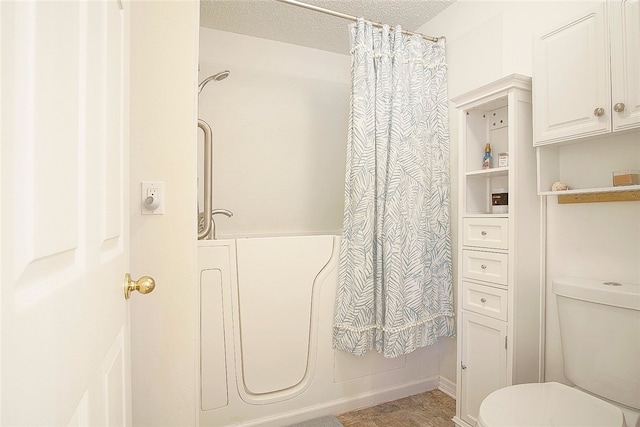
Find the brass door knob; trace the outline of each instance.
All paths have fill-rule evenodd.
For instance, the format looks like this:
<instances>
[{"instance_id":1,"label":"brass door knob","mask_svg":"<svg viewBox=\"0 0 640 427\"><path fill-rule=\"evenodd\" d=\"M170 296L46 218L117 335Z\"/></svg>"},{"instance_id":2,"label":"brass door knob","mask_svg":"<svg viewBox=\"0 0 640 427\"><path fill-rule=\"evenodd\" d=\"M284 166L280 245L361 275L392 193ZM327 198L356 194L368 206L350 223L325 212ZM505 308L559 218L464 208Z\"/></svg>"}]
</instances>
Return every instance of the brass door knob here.
<instances>
[{"instance_id":1,"label":"brass door knob","mask_svg":"<svg viewBox=\"0 0 640 427\"><path fill-rule=\"evenodd\" d=\"M623 103L616 103L613 108L615 112L620 112L624 111L625 107L625 104Z\"/></svg>"},{"instance_id":2,"label":"brass door knob","mask_svg":"<svg viewBox=\"0 0 640 427\"><path fill-rule=\"evenodd\" d=\"M155 281L152 277L148 276L144 276L136 281L132 280L130 274L126 273L124 280L124 291L125 299L129 299L132 292L137 291L143 294L147 294L153 291L155 287Z\"/></svg>"},{"instance_id":3,"label":"brass door knob","mask_svg":"<svg viewBox=\"0 0 640 427\"><path fill-rule=\"evenodd\" d=\"M597 117L603 116L605 112L604 108L600 107L599 107L595 109L593 114Z\"/></svg>"}]
</instances>

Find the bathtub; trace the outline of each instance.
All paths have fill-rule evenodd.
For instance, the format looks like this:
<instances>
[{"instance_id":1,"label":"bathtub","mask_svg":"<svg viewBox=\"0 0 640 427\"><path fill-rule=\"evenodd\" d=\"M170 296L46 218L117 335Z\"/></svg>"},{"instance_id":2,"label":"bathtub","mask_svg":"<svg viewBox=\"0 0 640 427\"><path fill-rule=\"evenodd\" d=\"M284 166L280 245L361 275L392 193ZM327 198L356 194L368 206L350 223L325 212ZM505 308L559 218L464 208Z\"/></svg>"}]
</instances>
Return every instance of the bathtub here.
<instances>
[{"instance_id":1,"label":"bathtub","mask_svg":"<svg viewBox=\"0 0 640 427\"><path fill-rule=\"evenodd\" d=\"M199 277L199 330L197 372L198 422L200 426L283 426L326 415L336 414L439 388L437 347L429 347L395 359L386 359L374 352L358 357L332 349L332 326L340 237L332 235L314 236L241 238L237 239L199 241L198 253Z\"/></svg>"}]
</instances>

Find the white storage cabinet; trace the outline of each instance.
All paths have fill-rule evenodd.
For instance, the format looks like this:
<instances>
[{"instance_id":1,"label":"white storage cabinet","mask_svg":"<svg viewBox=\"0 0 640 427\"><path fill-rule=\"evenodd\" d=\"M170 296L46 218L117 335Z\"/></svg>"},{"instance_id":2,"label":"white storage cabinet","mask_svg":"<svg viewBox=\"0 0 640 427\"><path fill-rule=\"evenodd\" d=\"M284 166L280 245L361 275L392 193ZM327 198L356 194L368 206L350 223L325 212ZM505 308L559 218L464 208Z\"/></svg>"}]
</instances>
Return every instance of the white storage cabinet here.
<instances>
[{"instance_id":1,"label":"white storage cabinet","mask_svg":"<svg viewBox=\"0 0 640 427\"><path fill-rule=\"evenodd\" d=\"M536 193L536 159L532 141L531 78L519 75L512 75L452 100L459 108L459 172L459 225L460 235L458 245L458 353L456 426L475 427L480 402L492 391L511 384L540 381L541 377L541 306L542 302L540 265L541 253L540 215L542 202ZM498 154L505 151L509 156L508 166L481 169L485 144L490 142L496 167ZM508 212L492 214L491 195L498 189L508 192Z\"/></svg>"},{"instance_id":2,"label":"white storage cabinet","mask_svg":"<svg viewBox=\"0 0 640 427\"><path fill-rule=\"evenodd\" d=\"M610 0L580 14L575 18L535 36L534 47L533 101L534 110L534 145L537 149L539 175L537 192L541 195L559 195L558 203L640 200L640 186L613 187L612 174L616 170L640 170L640 0ZM570 186L570 190L552 191L553 184L560 181Z\"/></svg>"},{"instance_id":3,"label":"white storage cabinet","mask_svg":"<svg viewBox=\"0 0 640 427\"><path fill-rule=\"evenodd\" d=\"M534 48L534 138L535 146L633 129L640 126L640 2L636 0L614 0L591 9L572 20L542 33L536 37Z\"/></svg>"}]
</instances>

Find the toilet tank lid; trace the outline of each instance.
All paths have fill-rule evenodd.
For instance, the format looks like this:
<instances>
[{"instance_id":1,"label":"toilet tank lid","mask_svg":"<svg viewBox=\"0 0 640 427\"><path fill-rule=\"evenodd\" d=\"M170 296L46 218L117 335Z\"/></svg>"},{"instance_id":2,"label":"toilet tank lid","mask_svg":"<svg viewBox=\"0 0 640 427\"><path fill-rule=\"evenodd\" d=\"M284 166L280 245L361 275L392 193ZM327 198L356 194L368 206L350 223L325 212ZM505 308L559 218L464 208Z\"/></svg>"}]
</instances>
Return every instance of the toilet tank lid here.
<instances>
[{"instance_id":1,"label":"toilet tank lid","mask_svg":"<svg viewBox=\"0 0 640 427\"><path fill-rule=\"evenodd\" d=\"M612 281L591 279L575 277L562 277L553 280L553 292L557 295L597 303L640 311L640 284L620 283Z\"/></svg>"}]
</instances>

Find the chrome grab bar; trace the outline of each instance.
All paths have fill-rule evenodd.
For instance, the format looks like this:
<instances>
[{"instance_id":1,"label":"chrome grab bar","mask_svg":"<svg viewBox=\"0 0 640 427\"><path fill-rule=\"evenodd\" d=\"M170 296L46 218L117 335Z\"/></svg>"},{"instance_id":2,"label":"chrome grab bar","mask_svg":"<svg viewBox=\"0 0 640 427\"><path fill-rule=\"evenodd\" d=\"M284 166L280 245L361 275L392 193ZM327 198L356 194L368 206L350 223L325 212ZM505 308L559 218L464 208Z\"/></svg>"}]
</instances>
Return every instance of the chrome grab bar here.
<instances>
[{"instance_id":1,"label":"chrome grab bar","mask_svg":"<svg viewBox=\"0 0 640 427\"><path fill-rule=\"evenodd\" d=\"M230 210L224 209L212 209L210 218L211 228L210 234L212 240L216 240L216 227L214 217L217 214L222 214L232 218L233 214ZM204 212L200 212L198 216L198 221L199 231L204 229L205 223L207 219Z\"/></svg>"},{"instance_id":2,"label":"chrome grab bar","mask_svg":"<svg viewBox=\"0 0 640 427\"><path fill-rule=\"evenodd\" d=\"M203 130L204 134L204 183L203 187L204 193L204 212L212 212L212 140L212 131L210 126L203 120L199 119L198 122L198 127ZM211 231L212 224L211 221L206 221L201 232L199 229L198 236L198 240L206 238Z\"/></svg>"}]
</instances>

